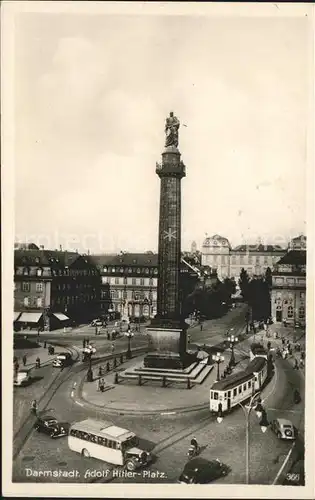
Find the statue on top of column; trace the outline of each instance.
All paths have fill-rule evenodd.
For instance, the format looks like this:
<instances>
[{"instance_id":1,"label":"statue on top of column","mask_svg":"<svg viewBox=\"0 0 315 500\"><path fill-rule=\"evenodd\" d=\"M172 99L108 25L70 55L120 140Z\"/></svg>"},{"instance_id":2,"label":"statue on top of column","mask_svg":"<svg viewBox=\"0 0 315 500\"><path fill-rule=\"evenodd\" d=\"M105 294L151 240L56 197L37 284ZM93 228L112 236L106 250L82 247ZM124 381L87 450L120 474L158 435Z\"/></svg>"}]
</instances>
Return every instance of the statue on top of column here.
<instances>
[{"instance_id":1,"label":"statue on top of column","mask_svg":"<svg viewBox=\"0 0 315 500\"><path fill-rule=\"evenodd\" d=\"M180 125L180 123L178 119L174 114L173 112L170 112L170 116L166 118L165 129L166 138L165 143L165 147L172 146L178 147L178 132Z\"/></svg>"}]
</instances>

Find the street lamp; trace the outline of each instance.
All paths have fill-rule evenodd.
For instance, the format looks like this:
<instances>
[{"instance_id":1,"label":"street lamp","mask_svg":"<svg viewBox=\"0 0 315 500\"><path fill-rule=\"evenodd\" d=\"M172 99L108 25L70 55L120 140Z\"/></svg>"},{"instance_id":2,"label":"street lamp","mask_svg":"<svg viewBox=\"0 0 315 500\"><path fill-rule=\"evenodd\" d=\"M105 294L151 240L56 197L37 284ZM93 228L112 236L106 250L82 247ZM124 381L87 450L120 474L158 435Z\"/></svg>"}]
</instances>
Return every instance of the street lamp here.
<instances>
[{"instance_id":1,"label":"street lamp","mask_svg":"<svg viewBox=\"0 0 315 500\"><path fill-rule=\"evenodd\" d=\"M224 361L224 357L222 356L220 352L216 352L218 353L214 355L212 355L212 359L217 363L217 380L218 382L220 377L219 370L219 365Z\"/></svg>"},{"instance_id":2,"label":"street lamp","mask_svg":"<svg viewBox=\"0 0 315 500\"><path fill-rule=\"evenodd\" d=\"M234 348L234 344L238 342L238 337L233 335L231 335L228 336L228 340L230 344L231 351L231 355L230 364L231 366L235 366L236 362L235 364Z\"/></svg>"},{"instance_id":3,"label":"street lamp","mask_svg":"<svg viewBox=\"0 0 315 500\"><path fill-rule=\"evenodd\" d=\"M246 454L246 484L249 484L249 465L250 435L250 431L249 422L251 411L254 409L257 416L260 420L259 424L263 433L265 433L268 427L269 423L267 419L267 414L261 403L260 392L256 392L251 398L248 406L241 403L237 403L242 409L244 413L246 425L245 456ZM222 404L219 404L217 420L219 424L223 421L222 409Z\"/></svg>"},{"instance_id":4,"label":"street lamp","mask_svg":"<svg viewBox=\"0 0 315 500\"><path fill-rule=\"evenodd\" d=\"M134 333L129 330L124 334L127 336L128 340L127 357L129 359L133 358L132 357L131 348L131 339L133 338L134 334Z\"/></svg>"}]
</instances>

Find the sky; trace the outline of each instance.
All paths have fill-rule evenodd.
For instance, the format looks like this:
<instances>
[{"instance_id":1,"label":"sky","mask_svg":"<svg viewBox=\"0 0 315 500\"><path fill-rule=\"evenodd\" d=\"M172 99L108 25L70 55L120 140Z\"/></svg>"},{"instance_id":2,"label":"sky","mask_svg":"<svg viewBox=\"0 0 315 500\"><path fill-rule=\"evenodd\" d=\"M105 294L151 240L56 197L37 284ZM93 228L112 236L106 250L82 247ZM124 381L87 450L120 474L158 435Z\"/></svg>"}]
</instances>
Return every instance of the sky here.
<instances>
[{"instance_id":1,"label":"sky","mask_svg":"<svg viewBox=\"0 0 315 500\"><path fill-rule=\"evenodd\" d=\"M186 169L186 177L182 181L182 249L188 249L194 239L200 247L206 235L220 234L228 238L233 246L261 238L263 242L280 244L305 231L306 211L306 147L308 102L308 42L305 17L209 17L166 15L116 15L23 13L16 16L14 61L15 71L15 236L17 241L33 241L48 248L61 248L94 253L157 250L160 181L155 172L156 161L160 161L164 145L164 122L171 109L180 120L179 147Z\"/></svg>"}]
</instances>

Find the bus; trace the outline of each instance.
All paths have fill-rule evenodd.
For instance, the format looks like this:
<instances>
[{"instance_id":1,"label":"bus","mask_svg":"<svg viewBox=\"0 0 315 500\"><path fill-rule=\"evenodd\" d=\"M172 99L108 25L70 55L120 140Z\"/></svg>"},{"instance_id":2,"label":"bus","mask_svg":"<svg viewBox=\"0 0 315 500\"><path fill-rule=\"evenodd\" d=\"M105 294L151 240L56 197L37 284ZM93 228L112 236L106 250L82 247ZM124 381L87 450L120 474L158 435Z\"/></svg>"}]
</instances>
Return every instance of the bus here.
<instances>
[{"instance_id":1,"label":"bus","mask_svg":"<svg viewBox=\"0 0 315 500\"><path fill-rule=\"evenodd\" d=\"M134 471L149 464L152 460L150 453L139 448L138 445L138 437L132 432L107 422L93 419L87 419L80 422L74 423L70 426L68 437L68 445L71 450L76 452L87 458L91 457L116 465L125 466L128 471Z\"/></svg>"}]
</instances>

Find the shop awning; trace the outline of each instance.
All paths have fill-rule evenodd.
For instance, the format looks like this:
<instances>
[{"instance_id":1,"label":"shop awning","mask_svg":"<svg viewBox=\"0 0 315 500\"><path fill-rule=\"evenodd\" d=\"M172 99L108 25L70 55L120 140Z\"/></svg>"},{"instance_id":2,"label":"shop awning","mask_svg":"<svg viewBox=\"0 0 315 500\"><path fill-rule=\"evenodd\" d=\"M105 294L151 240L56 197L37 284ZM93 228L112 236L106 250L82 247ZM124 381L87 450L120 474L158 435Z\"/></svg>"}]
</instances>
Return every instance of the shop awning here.
<instances>
[{"instance_id":1,"label":"shop awning","mask_svg":"<svg viewBox=\"0 0 315 500\"><path fill-rule=\"evenodd\" d=\"M14 312L14 316L13 321L17 321L19 317L21 314L21 312Z\"/></svg>"},{"instance_id":2,"label":"shop awning","mask_svg":"<svg viewBox=\"0 0 315 500\"><path fill-rule=\"evenodd\" d=\"M53 314L57 319L61 321L66 321L70 319L65 315L66 314L61 313L53 313Z\"/></svg>"},{"instance_id":3,"label":"shop awning","mask_svg":"<svg viewBox=\"0 0 315 500\"><path fill-rule=\"evenodd\" d=\"M19 322L32 323L37 323L40 319L42 315L42 313L30 312L23 312L20 317L19 320Z\"/></svg>"}]
</instances>

